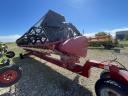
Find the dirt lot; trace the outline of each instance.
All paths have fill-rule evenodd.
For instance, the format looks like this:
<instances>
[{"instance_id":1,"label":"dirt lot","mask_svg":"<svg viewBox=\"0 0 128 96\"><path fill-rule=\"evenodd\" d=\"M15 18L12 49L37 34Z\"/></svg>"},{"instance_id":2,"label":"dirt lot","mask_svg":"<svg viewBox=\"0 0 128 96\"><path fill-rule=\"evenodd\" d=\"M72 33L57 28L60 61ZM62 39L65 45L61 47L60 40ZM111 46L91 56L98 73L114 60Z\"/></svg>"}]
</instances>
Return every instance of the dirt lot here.
<instances>
[{"instance_id":1,"label":"dirt lot","mask_svg":"<svg viewBox=\"0 0 128 96\"><path fill-rule=\"evenodd\" d=\"M1 88L0 91L0 96L95 96L94 85L96 81L99 77L99 75L102 70L96 69L92 69L91 72L91 77L88 79L84 77L78 75L67 70L54 65L38 58L34 57L30 58L26 58L22 60L21 61L18 57L18 55L22 50L17 48L15 45L16 44L10 44L10 49L15 51L17 55L16 56L13 60L16 64L20 64L23 70L23 75L20 81L16 84L8 88ZM110 50L98 49L90 49L89 48L87 57L82 59L81 60L82 63L86 61L87 59L104 60L113 59L115 54L117 56L119 61L122 63L128 68L127 60L128 58L128 48L121 50L121 53L116 53Z\"/></svg>"}]
</instances>

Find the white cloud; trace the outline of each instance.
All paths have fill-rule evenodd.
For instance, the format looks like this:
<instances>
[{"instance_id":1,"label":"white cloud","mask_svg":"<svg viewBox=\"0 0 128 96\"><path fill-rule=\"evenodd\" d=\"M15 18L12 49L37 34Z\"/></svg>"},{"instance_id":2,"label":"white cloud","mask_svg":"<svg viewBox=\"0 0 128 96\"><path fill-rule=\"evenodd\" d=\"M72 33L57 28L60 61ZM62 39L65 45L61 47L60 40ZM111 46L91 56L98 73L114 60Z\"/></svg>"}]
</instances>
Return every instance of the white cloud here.
<instances>
[{"instance_id":1,"label":"white cloud","mask_svg":"<svg viewBox=\"0 0 128 96\"><path fill-rule=\"evenodd\" d=\"M2 36L1 34L0 39L0 41L3 42L14 42L20 37L22 36L16 34L14 35L10 35ZM106 30L102 31L105 32L110 33L114 38L116 33L118 31L127 31L128 29L128 27L123 27L125 28L119 28L110 30ZM92 32L88 33L83 34L88 37L92 37L96 35L95 34L98 32Z\"/></svg>"},{"instance_id":2,"label":"white cloud","mask_svg":"<svg viewBox=\"0 0 128 96\"><path fill-rule=\"evenodd\" d=\"M16 34L14 35L5 35L7 36L3 35L5 36L1 35L0 37L0 41L3 42L14 42L21 36Z\"/></svg>"},{"instance_id":3,"label":"white cloud","mask_svg":"<svg viewBox=\"0 0 128 96\"><path fill-rule=\"evenodd\" d=\"M110 30L106 30L105 32L109 32L111 35L115 37L117 31L127 31L128 29L128 27L123 27L125 28L119 28Z\"/></svg>"},{"instance_id":4,"label":"white cloud","mask_svg":"<svg viewBox=\"0 0 128 96\"><path fill-rule=\"evenodd\" d=\"M91 32L93 33L89 33L83 34L87 37L91 37L95 36L96 32Z\"/></svg>"},{"instance_id":5,"label":"white cloud","mask_svg":"<svg viewBox=\"0 0 128 96\"><path fill-rule=\"evenodd\" d=\"M117 31L127 31L128 29L128 27L122 27L124 28L120 28L109 30L103 30L103 32L110 33L114 38L115 36ZM88 37L96 36L94 35L98 32L92 32L90 33L83 34Z\"/></svg>"}]
</instances>

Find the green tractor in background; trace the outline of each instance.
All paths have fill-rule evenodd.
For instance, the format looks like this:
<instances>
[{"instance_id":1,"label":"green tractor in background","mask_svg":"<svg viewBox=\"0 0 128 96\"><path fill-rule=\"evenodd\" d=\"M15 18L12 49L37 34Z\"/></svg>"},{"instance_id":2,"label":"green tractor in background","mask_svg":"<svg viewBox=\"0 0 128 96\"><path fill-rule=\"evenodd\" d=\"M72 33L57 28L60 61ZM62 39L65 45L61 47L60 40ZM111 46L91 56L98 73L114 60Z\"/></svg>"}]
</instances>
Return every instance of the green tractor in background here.
<instances>
[{"instance_id":1,"label":"green tractor in background","mask_svg":"<svg viewBox=\"0 0 128 96\"><path fill-rule=\"evenodd\" d=\"M8 48L9 47L5 44L1 42L0 43L0 87L8 87L16 83L16 81L17 83L20 78L21 78L22 72L21 67L17 66L19 65L13 64L12 63L12 59L15 55L16 54L12 51L9 51Z\"/></svg>"},{"instance_id":2,"label":"green tractor in background","mask_svg":"<svg viewBox=\"0 0 128 96\"><path fill-rule=\"evenodd\" d=\"M0 52L7 52L8 47L7 46L7 45L1 42L0 43Z\"/></svg>"},{"instance_id":3,"label":"green tractor in background","mask_svg":"<svg viewBox=\"0 0 128 96\"><path fill-rule=\"evenodd\" d=\"M3 60L3 59L8 58L13 58L15 55L16 54L12 51L8 51L8 46L4 43L0 42L0 60L4 61Z\"/></svg>"}]
</instances>

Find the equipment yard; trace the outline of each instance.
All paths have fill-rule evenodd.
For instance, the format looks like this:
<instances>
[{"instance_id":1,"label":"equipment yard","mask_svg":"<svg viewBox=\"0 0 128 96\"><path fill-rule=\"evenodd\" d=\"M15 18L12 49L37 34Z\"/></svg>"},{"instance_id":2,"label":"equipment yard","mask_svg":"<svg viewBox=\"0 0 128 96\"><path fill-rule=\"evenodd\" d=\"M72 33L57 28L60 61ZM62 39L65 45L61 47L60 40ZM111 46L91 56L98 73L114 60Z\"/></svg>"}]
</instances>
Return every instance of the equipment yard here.
<instances>
[{"instance_id":1,"label":"equipment yard","mask_svg":"<svg viewBox=\"0 0 128 96\"><path fill-rule=\"evenodd\" d=\"M0 12L2 13L0 17L0 59L0 96L128 96L128 17L127 8L128 1L126 0L107 0L63 0L59 1L53 0L19 0L21 1L13 0L1 0Z\"/></svg>"},{"instance_id":2,"label":"equipment yard","mask_svg":"<svg viewBox=\"0 0 128 96\"><path fill-rule=\"evenodd\" d=\"M6 88L1 88L0 91L0 96L95 96L94 85L96 81L97 81L102 70L93 68L91 71L91 75L89 79L86 78L69 71L63 68L61 68L55 65L33 56L29 58L29 57L26 58L22 60L20 60L19 55L22 51L22 49L18 48L17 48L16 44L12 43L13 44L8 44L8 45L10 49L15 51L16 55L13 60L16 64L20 64L23 70L23 75L20 81L16 84L10 87ZM117 55L118 61L119 61L128 68L127 62L128 56L128 48L126 48L122 49L120 53L115 53L114 51L110 50L106 50L101 48L97 49L91 49L93 48L89 49L88 48L88 53L86 58L81 59L81 62L84 62L89 59L100 60L107 61L105 60L113 59L115 55L116 57Z\"/></svg>"}]
</instances>

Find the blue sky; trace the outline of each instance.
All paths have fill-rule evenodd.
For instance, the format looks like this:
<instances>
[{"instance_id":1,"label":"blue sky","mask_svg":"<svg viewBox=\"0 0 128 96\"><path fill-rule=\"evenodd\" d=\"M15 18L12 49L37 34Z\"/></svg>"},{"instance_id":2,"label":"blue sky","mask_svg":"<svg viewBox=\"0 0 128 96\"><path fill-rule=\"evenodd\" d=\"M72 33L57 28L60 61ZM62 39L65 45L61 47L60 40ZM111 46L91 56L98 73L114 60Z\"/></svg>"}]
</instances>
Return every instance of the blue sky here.
<instances>
[{"instance_id":1,"label":"blue sky","mask_svg":"<svg viewBox=\"0 0 128 96\"><path fill-rule=\"evenodd\" d=\"M65 16L67 21L73 23L81 32L84 28L85 34L90 35L94 34L96 32L102 31L106 31L112 33L112 35L115 31L120 30L127 30L128 28L128 0L0 0L0 41L14 41L23 34L35 23L50 9L60 13Z\"/></svg>"}]
</instances>

